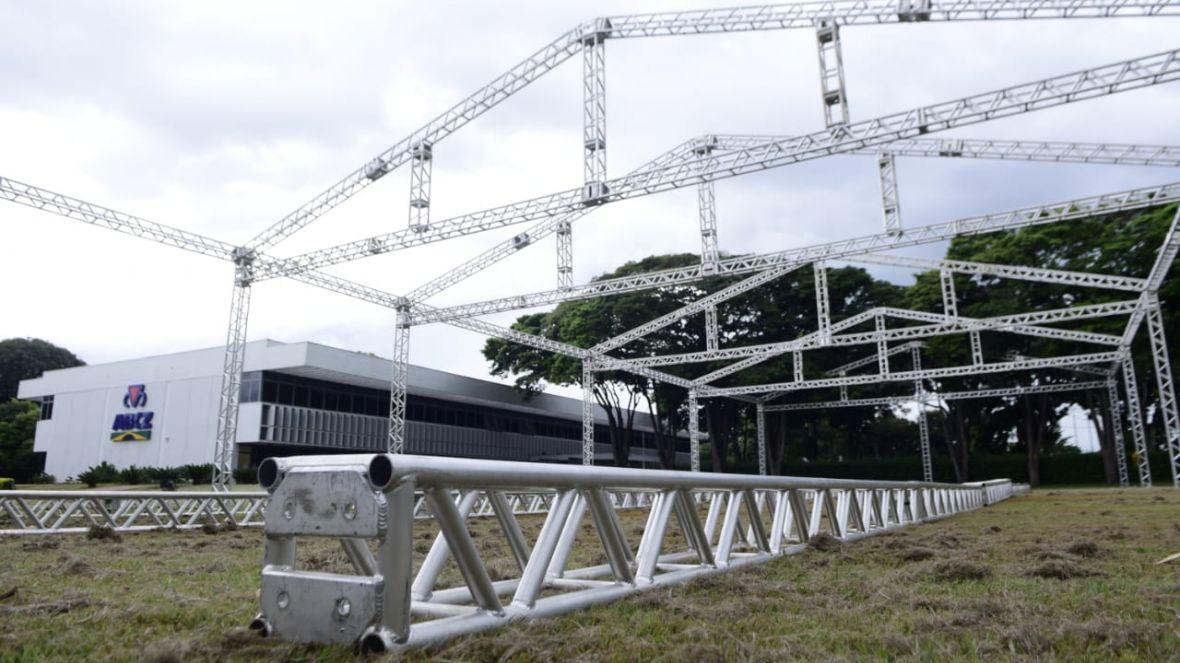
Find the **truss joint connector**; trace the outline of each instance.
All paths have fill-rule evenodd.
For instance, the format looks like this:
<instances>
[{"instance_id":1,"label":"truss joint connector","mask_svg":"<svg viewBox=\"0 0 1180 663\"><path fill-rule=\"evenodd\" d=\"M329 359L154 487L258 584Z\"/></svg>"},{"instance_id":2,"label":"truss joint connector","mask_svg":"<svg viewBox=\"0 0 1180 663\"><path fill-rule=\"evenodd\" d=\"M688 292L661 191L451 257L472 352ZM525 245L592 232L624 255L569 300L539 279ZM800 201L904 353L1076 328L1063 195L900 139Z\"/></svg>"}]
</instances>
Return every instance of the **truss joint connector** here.
<instances>
[{"instance_id":1,"label":"truss joint connector","mask_svg":"<svg viewBox=\"0 0 1180 663\"><path fill-rule=\"evenodd\" d=\"M592 23L587 24L582 27L582 33L580 37L581 43L585 46L592 46L604 43L606 39L612 36L613 27L609 18L598 18Z\"/></svg>"},{"instance_id":2,"label":"truss joint connector","mask_svg":"<svg viewBox=\"0 0 1180 663\"><path fill-rule=\"evenodd\" d=\"M375 181L379 179L389 172L387 163L379 157L369 162L364 169L364 176L371 181Z\"/></svg>"},{"instance_id":3,"label":"truss joint connector","mask_svg":"<svg viewBox=\"0 0 1180 663\"><path fill-rule=\"evenodd\" d=\"M606 202L609 189L605 182L597 181L585 183L582 189L582 201L584 206L595 206L600 205Z\"/></svg>"},{"instance_id":4,"label":"truss joint connector","mask_svg":"<svg viewBox=\"0 0 1180 663\"><path fill-rule=\"evenodd\" d=\"M898 7L898 18L899 22L925 22L931 19L931 0L899 0Z\"/></svg>"}]
</instances>

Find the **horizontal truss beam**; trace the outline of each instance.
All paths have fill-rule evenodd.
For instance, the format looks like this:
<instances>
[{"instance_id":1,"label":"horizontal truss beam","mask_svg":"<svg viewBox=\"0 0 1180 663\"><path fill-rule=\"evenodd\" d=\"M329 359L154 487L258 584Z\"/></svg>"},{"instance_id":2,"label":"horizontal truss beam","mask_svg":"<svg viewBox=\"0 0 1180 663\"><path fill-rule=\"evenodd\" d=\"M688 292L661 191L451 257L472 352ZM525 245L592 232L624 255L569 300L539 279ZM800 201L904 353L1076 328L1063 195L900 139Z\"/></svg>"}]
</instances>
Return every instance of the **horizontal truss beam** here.
<instances>
[{"instance_id":1,"label":"horizontal truss beam","mask_svg":"<svg viewBox=\"0 0 1180 663\"><path fill-rule=\"evenodd\" d=\"M870 407L899 405L916 402L930 404L931 401L940 401L1008 397L1032 394L1055 393L1096 389L1107 389L1107 381L1085 382L1023 386L1004 388L974 390L885 397L771 405L764 406L765 412L776 412L797 411L838 407Z\"/></svg>"},{"instance_id":2,"label":"horizontal truss beam","mask_svg":"<svg viewBox=\"0 0 1180 663\"><path fill-rule=\"evenodd\" d=\"M427 232L400 231L350 242L282 260L277 272L259 273L259 279L337 264L368 256L571 212L589 204L596 205L632 198L846 152L903 139L1177 80L1180 76L1180 50L1173 50L928 106L740 150L676 164L637 175L607 181L603 196L587 201L582 187L439 221Z\"/></svg>"},{"instance_id":3,"label":"horizontal truss beam","mask_svg":"<svg viewBox=\"0 0 1180 663\"><path fill-rule=\"evenodd\" d=\"M776 252L733 257L717 261L714 271L703 270L700 265L574 285L570 288L542 291L435 309L436 314L411 315L411 324L426 324L449 319L540 307L570 301L694 282L712 276L738 275L781 266L799 266L819 260L836 260L864 254L938 242L961 236L998 232L1141 209L1180 201L1180 182L1166 184L964 218L942 223L909 228L902 234L882 233Z\"/></svg>"}]
</instances>

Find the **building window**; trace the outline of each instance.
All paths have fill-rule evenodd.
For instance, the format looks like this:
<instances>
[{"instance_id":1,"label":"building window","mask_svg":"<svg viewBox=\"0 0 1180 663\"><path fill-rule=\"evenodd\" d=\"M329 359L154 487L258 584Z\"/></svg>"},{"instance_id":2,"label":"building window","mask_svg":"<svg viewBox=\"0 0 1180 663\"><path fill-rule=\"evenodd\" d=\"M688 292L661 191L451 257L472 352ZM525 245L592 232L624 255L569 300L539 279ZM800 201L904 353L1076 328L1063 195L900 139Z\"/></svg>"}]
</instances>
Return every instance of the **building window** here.
<instances>
[{"instance_id":1,"label":"building window","mask_svg":"<svg viewBox=\"0 0 1180 663\"><path fill-rule=\"evenodd\" d=\"M42 398L40 402L40 413L39 420L48 420L52 419L54 403L54 395L50 395Z\"/></svg>"}]
</instances>

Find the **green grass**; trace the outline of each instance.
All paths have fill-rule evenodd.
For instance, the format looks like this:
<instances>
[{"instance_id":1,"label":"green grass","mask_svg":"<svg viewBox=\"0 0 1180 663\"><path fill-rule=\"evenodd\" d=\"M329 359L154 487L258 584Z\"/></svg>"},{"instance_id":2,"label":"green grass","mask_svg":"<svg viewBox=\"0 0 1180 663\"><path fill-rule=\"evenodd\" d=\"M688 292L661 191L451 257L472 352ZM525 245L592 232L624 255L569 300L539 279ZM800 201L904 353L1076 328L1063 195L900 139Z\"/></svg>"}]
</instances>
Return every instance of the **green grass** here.
<instances>
[{"instance_id":1,"label":"green grass","mask_svg":"<svg viewBox=\"0 0 1180 663\"><path fill-rule=\"evenodd\" d=\"M1180 549L1180 490L1058 490L1052 489L967 514L824 551L815 550L750 569L720 574L688 585L649 592L615 604L457 640L436 651L413 653L410 659L489 660L752 660L882 658L947 659L1176 660L1180 651L1180 563L1153 564ZM81 536L0 539L0 596L15 586L17 594L0 601L0 660L356 660L350 648L296 645L258 638L243 628L255 613L262 532L237 530L210 534L197 532L125 535L120 542L88 540ZM495 577L510 571L506 548L495 536L494 521L483 519L472 529ZM331 541L301 542L299 566L343 571L346 558ZM631 511L623 526L634 544L644 514ZM587 545L576 550L575 564L598 561L599 550ZM425 553L431 532L415 531L415 551ZM539 519L526 519L526 535L535 536ZM458 575L450 568L442 580L455 583Z\"/></svg>"}]
</instances>

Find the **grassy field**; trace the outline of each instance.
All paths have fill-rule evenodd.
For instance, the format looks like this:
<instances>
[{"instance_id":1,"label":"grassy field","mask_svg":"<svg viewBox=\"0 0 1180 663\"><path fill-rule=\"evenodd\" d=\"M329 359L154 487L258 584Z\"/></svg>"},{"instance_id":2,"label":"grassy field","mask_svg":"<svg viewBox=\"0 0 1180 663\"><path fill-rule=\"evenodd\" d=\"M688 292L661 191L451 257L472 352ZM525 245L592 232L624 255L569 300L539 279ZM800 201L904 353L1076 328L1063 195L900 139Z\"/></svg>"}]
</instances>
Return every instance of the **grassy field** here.
<instances>
[{"instance_id":1,"label":"grassy field","mask_svg":"<svg viewBox=\"0 0 1180 663\"><path fill-rule=\"evenodd\" d=\"M885 658L1024 658L1072 660L1180 660L1180 563L1153 563L1180 550L1180 490L1045 490L976 512L847 545L828 546L751 569L722 574L688 585L655 591L603 607L455 641L439 651L413 653L410 659L481 660L672 660L679 661ZM0 661L108 659L162 661L277 660L356 660L350 648L294 645L262 639L243 628L255 613L262 533L242 531L130 534L120 540L89 540L81 536L0 539ZM347 561L333 542L301 544L300 567L344 571ZM474 535L495 576L508 572L507 550L493 534L491 521L481 521ZM632 539L641 526L643 514L632 512L623 520ZM575 551L575 564L597 560L599 551L589 547ZM418 555L428 549L430 532L415 532ZM536 534L538 519L525 522L526 534Z\"/></svg>"}]
</instances>

